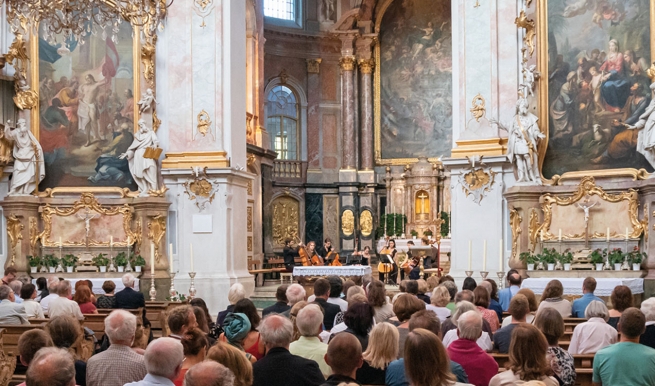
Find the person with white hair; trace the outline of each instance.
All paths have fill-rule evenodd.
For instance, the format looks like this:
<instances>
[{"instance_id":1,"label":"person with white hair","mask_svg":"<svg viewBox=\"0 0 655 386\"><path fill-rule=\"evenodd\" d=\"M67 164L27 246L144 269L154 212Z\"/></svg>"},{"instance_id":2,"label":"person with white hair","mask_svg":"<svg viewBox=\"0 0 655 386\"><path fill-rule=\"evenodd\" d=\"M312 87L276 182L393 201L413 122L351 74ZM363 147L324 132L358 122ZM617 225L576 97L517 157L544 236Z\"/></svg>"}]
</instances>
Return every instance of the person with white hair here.
<instances>
[{"instance_id":1,"label":"person with white hair","mask_svg":"<svg viewBox=\"0 0 655 386\"><path fill-rule=\"evenodd\" d=\"M253 364L253 386L285 386L289 385L300 386L312 386L324 384L325 380L318 365L315 361L300 357L289 352L290 344L293 338L293 326L290 320L280 315L268 315L260 324L259 330L267 351L267 355Z\"/></svg>"},{"instance_id":2,"label":"person with white hair","mask_svg":"<svg viewBox=\"0 0 655 386\"><path fill-rule=\"evenodd\" d=\"M299 284L295 283L288 286L286 292L286 296L288 304L291 307L286 311L280 314L289 318L291 310L295 304L306 299L306 292L304 288Z\"/></svg>"},{"instance_id":3,"label":"person with white hair","mask_svg":"<svg viewBox=\"0 0 655 386\"><path fill-rule=\"evenodd\" d=\"M450 344L447 350L450 360L460 364L464 369L469 378L470 383L476 385L488 385L490 380L498 373L498 365L494 358L485 352L476 342L482 334L482 316L480 312L476 310L464 312L458 319L457 331L460 338Z\"/></svg>"},{"instance_id":4,"label":"person with white hair","mask_svg":"<svg viewBox=\"0 0 655 386\"><path fill-rule=\"evenodd\" d=\"M75 368L73 356L68 350L54 347L44 347L38 351L30 363L26 376L26 385L33 386L75 386Z\"/></svg>"},{"instance_id":5,"label":"person with white hair","mask_svg":"<svg viewBox=\"0 0 655 386\"><path fill-rule=\"evenodd\" d=\"M6 285L0 285L0 325L18 325L22 324L26 325L30 324L27 318L23 305L17 304L14 303L15 296L14 293L10 287Z\"/></svg>"},{"instance_id":6,"label":"person with white hair","mask_svg":"<svg viewBox=\"0 0 655 386\"><path fill-rule=\"evenodd\" d=\"M72 288L69 280L63 280L58 284L57 291L58 297L50 302L49 307L48 315L50 319L63 315L70 316L78 320L83 320L84 318L78 303L69 299L72 293Z\"/></svg>"},{"instance_id":7,"label":"person with white hair","mask_svg":"<svg viewBox=\"0 0 655 386\"><path fill-rule=\"evenodd\" d=\"M149 344L145 351L144 358L146 368L148 373L143 380L135 382L127 383L123 386L151 386L174 385L173 381L177 379L181 371L184 358L183 347L179 340L166 337L154 340Z\"/></svg>"},{"instance_id":8,"label":"person with white hair","mask_svg":"<svg viewBox=\"0 0 655 386\"><path fill-rule=\"evenodd\" d=\"M60 280L56 276L48 277L47 286L49 294L41 299L40 303L44 313L48 313L49 304L53 299L58 298L57 289Z\"/></svg>"},{"instance_id":9,"label":"person with white hair","mask_svg":"<svg viewBox=\"0 0 655 386\"><path fill-rule=\"evenodd\" d=\"M466 301L462 301L457 304L457 307L451 318L451 321L457 328L459 319L465 312L477 310L476 306L470 302ZM489 332L483 331L480 337L476 341L479 346L485 351L492 351L493 345ZM458 331L456 327L455 329L447 331L442 340L444 347L448 348L450 344L460 338L458 335Z\"/></svg>"},{"instance_id":10,"label":"person with white hair","mask_svg":"<svg viewBox=\"0 0 655 386\"><path fill-rule=\"evenodd\" d=\"M293 355L297 355L304 358L316 361L325 377L327 377L331 374L331 370L325 361L325 354L327 353L328 345L324 343L319 339L319 335L322 330L323 314L318 305L314 304L310 304L303 308L298 314L296 318L296 325L301 335L298 340L290 344L289 350Z\"/></svg>"},{"instance_id":11,"label":"person with white hair","mask_svg":"<svg viewBox=\"0 0 655 386\"><path fill-rule=\"evenodd\" d=\"M603 302L594 300L589 303L585 311L585 317L588 321L577 325L574 330L568 350L571 355L586 354L591 354L595 353L601 349L617 342L618 342L618 331L608 324L609 316L609 311Z\"/></svg>"},{"instance_id":12,"label":"person with white hair","mask_svg":"<svg viewBox=\"0 0 655 386\"><path fill-rule=\"evenodd\" d=\"M640 337L640 343L655 349L655 297L651 297L641 303L641 310L645 317L645 323L646 329L644 333Z\"/></svg>"},{"instance_id":13,"label":"person with white hair","mask_svg":"<svg viewBox=\"0 0 655 386\"><path fill-rule=\"evenodd\" d=\"M107 350L91 357L87 363L87 375L86 382L87 386L122 386L127 383L139 381L145 377L147 373L143 355L136 353L131 347L135 338L137 323L137 317L128 311L122 310L114 310L104 320L105 332L111 344Z\"/></svg>"},{"instance_id":14,"label":"person with white hair","mask_svg":"<svg viewBox=\"0 0 655 386\"><path fill-rule=\"evenodd\" d=\"M9 286L13 291L15 295L15 301L13 301L17 304L21 304L24 300L20 297L22 286L22 282L18 280L13 280L8 284Z\"/></svg>"},{"instance_id":15,"label":"person with white hair","mask_svg":"<svg viewBox=\"0 0 655 386\"><path fill-rule=\"evenodd\" d=\"M229 304L226 309L220 312L217 317L216 325L221 326L225 318L228 314L232 312L237 302L242 299L246 298L247 295L244 286L240 283L234 283L230 288L228 292L228 298Z\"/></svg>"},{"instance_id":16,"label":"person with white hair","mask_svg":"<svg viewBox=\"0 0 655 386\"><path fill-rule=\"evenodd\" d=\"M185 386L234 386L235 377L231 370L219 363L214 361L206 361L195 365L188 370L183 381Z\"/></svg>"},{"instance_id":17,"label":"person with white hair","mask_svg":"<svg viewBox=\"0 0 655 386\"><path fill-rule=\"evenodd\" d=\"M134 289L136 279L134 275L130 273L128 273L122 276L122 282L125 288L114 295L116 300L116 308L121 309L132 309L145 308L145 299L143 293L139 292ZM147 324L146 319L143 324Z\"/></svg>"}]
</instances>

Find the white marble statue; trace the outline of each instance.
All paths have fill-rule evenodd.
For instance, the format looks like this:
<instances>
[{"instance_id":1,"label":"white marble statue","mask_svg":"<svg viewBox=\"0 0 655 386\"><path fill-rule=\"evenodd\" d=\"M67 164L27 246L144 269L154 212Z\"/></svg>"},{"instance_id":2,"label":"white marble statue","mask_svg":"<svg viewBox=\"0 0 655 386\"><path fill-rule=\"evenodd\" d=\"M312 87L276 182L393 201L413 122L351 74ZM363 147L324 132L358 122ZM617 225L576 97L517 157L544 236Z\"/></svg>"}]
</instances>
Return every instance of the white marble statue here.
<instances>
[{"instance_id":1,"label":"white marble statue","mask_svg":"<svg viewBox=\"0 0 655 386\"><path fill-rule=\"evenodd\" d=\"M19 196L20 195L30 195L36 190L37 182L41 182L45 176L45 172L43 152L39 143L27 126L25 119L18 119L16 128L12 129L8 125L4 132L4 137L13 142L13 147L14 167L9 195Z\"/></svg>"},{"instance_id":2,"label":"white marble statue","mask_svg":"<svg viewBox=\"0 0 655 386\"><path fill-rule=\"evenodd\" d=\"M539 139L546 137L541 133L537 123L538 118L528 110L528 101L524 98L520 98L517 102L517 113L508 128L497 122L500 128L509 132L507 155L514 166L517 177L517 183L542 185L538 164L538 157L537 146Z\"/></svg>"},{"instance_id":3,"label":"white marble statue","mask_svg":"<svg viewBox=\"0 0 655 386\"><path fill-rule=\"evenodd\" d=\"M143 157L148 147L155 149L158 148L159 142L156 134L151 128L146 125L145 121L142 119L138 121L139 128L138 132L134 134L134 140L128 150L119 157L121 159L127 158L129 162L129 168L133 178L137 185L141 196L148 196L150 190L158 190L158 175L157 160Z\"/></svg>"},{"instance_id":4,"label":"white marble statue","mask_svg":"<svg viewBox=\"0 0 655 386\"><path fill-rule=\"evenodd\" d=\"M148 88L145 93L142 94L142 96L141 100L137 103L139 107L139 112L142 114L149 109L151 113L154 109L154 105L156 102L152 89Z\"/></svg>"},{"instance_id":5,"label":"white marble statue","mask_svg":"<svg viewBox=\"0 0 655 386\"><path fill-rule=\"evenodd\" d=\"M534 94L535 81L540 78L541 74L539 71L536 71L536 65L529 66L524 66L522 70L523 76L523 81L520 85L520 89L524 97L533 96Z\"/></svg>"},{"instance_id":6,"label":"white marble statue","mask_svg":"<svg viewBox=\"0 0 655 386\"><path fill-rule=\"evenodd\" d=\"M655 98L651 100L651 101L645 111L640 117L638 122L634 125L626 125L628 129L635 130L639 130L636 150L644 156L653 167L655 167ZM651 91L655 91L655 81L650 87ZM650 178L654 178L652 174Z\"/></svg>"}]
</instances>

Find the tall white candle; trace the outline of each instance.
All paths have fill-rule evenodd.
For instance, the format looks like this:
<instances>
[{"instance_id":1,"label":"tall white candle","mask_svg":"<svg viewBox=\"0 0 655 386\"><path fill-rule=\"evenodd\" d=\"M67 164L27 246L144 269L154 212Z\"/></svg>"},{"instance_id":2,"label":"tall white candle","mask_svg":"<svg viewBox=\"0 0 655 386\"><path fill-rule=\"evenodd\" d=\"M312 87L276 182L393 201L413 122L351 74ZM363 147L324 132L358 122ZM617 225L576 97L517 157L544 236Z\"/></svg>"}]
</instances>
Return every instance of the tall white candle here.
<instances>
[{"instance_id":1,"label":"tall white candle","mask_svg":"<svg viewBox=\"0 0 655 386\"><path fill-rule=\"evenodd\" d=\"M63 247L63 243L61 235L59 238L59 243L61 247Z\"/></svg>"},{"instance_id":2,"label":"tall white candle","mask_svg":"<svg viewBox=\"0 0 655 386\"><path fill-rule=\"evenodd\" d=\"M611 228L607 227L607 242L611 241L610 240L610 229Z\"/></svg>"},{"instance_id":3,"label":"tall white candle","mask_svg":"<svg viewBox=\"0 0 655 386\"><path fill-rule=\"evenodd\" d=\"M172 273L173 273L173 248L172 243L169 243L169 272Z\"/></svg>"},{"instance_id":4,"label":"tall white candle","mask_svg":"<svg viewBox=\"0 0 655 386\"><path fill-rule=\"evenodd\" d=\"M193 249L193 248L192 244L190 244L190 264L191 272L195 272L194 269Z\"/></svg>"},{"instance_id":5,"label":"tall white candle","mask_svg":"<svg viewBox=\"0 0 655 386\"><path fill-rule=\"evenodd\" d=\"M128 236L127 241L127 245L129 248L131 244L130 241L130 236Z\"/></svg>"},{"instance_id":6,"label":"tall white candle","mask_svg":"<svg viewBox=\"0 0 655 386\"><path fill-rule=\"evenodd\" d=\"M626 228L625 237L627 241L629 238L629 231L627 227Z\"/></svg>"},{"instance_id":7,"label":"tall white candle","mask_svg":"<svg viewBox=\"0 0 655 386\"><path fill-rule=\"evenodd\" d=\"M150 258L151 270L151 275L155 276L155 252L154 243L151 243L151 254Z\"/></svg>"},{"instance_id":8,"label":"tall white candle","mask_svg":"<svg viewBox=\"0 0 655 386\"><path fill-rule=\"evenodd\" d=\"M559 234L558 238L559 236L559 240L561 243L562 239L562 231L563 230L559 229Z\"/></svg>"},{"instance_id":9,"label":"tall white candle","mask_svg":"<svg viewBox=\"0 0 655 386\"><path fill-rule=\"evenodd\" d=\"M504 260L503 245L503 241L504 240L500 239L499 244L499 271L503 271L504 269Z\"/></svg>"},{"instance_id":10,"label":"tall white candle","mask_svg":"<svg viewBox=\"0 0 655 386\"><path fill-rule=\"evenodd\" d=\"M483 271L486 271L487 250L487 240L484 240L483 247Z\"/></svg>"},{"instance_id":11,"label":"tall white candle","mask_svg":"<svg viewBox=\"0 0 655 386\"><path fill-rule=\"evenodd\" d=\"M471 271L472 263L472 240L469 240L469 245L468 262L468 270Z\"/></svg>"},{"instance_id":12,"label":"tall white candle","mask_svg":"<svg viewBox=\"0 0 655 386\"><path fill-rule=\"evenodd\" d=\"M544 235L543 228L540 232L540 237L542 244L544 240Z\"/></svg>"},{"instance_id":13,"label":"tall white candle","mask_svg":"<svg viewBox=\"0 0 655 386\"><path fill-rule=\"evenodd\" d=\"M113 235L111 235L110 238L110 247L113 247Z\"/></svg>"}]
</instances>

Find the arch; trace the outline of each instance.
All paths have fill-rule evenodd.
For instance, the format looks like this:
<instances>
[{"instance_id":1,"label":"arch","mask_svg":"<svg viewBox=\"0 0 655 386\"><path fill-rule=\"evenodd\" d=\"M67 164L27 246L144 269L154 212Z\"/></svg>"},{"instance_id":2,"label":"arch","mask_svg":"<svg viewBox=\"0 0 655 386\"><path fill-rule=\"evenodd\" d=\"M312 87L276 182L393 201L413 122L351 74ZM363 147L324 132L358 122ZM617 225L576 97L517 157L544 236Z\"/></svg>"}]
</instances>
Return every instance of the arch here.
<instances>
[{"instance_id":1,"label":"arch","mask_svg":"<svg viewBox=\"0 0 655 386\"><path fill-rule=\"evenodd\" d=\"M266 86L264 94L264 114L263 121L265 125L268 120L267 111L269 94L276 86L283 86L287 87L293 92L297 99L299 106L299 123L298 140L299 146L297 159L301 161L307 161L307 97L301 84L298 80L291 76L285 75L284 81L280 75L271 79ZM274 149L274 145L270 148Z\"/></svg>"}]
</instances>

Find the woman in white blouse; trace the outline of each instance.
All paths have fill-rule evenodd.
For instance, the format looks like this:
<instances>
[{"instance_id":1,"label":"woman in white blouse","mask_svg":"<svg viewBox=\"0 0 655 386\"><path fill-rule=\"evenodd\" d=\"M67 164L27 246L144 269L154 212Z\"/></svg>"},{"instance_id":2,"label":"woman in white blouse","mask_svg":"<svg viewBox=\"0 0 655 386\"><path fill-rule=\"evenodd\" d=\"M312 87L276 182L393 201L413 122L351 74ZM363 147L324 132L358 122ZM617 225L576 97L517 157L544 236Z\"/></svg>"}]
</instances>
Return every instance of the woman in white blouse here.
<instances>
[{"instance_id":1,"label":"woman in white blouse","mask_svg":"<svg viewBox=\"0 0 655 386\"><path fill-rule=\"evenodd\" d=\"M539 305L538 311L544 308L554 308L560 313L563 318L571 317L572 313L571 310L572 306L570 302L562 298L563 294L563 284L558 280L551 280L547 285L542 294L541 301Z\"/></svg>"},{"instance_id":2,"label":"woman in white blouse","mask_svg":"<svg viewBox=\"0 0 655 386\"><path fill-rule=\"evenodd\" d=\"M457 305L456 309L451 318L454 325L457 326L457 323L460 316L466 312L470 311L474 311L479 312L476 306L471 303L467 301L460 301ZM487 332L483 331L481 337L477 339L476 343L477 343L479 347L486 351L491 351L493 347L490 336ZM443 344L446 348L453 342L459 338L457 328L449 331L444 335L443 340Z\"/></svg>"},{"instance_id":3,"label":"woman in white blouse","mask_svg":"<svg viewBox=\"0 0 655 386\"><path fill-rule=\"evenodd\" d=\"M606 322L609 320L609 312L605 304L599 301L591 301L585 311L585 317L588 321L577 325L574 330L568 352L573 355L582 354L592 354L607 346L618 342L618 334L616 330Z\"/></svg>"},{"instance_id":4,"label":"woman in white blouse","mask_svg":"<svg viewBox=\"0 0 655 386\"><path fill-rule=\"evenodd\" d=\"M450 295L448 289L444 286L439 286L434 289L430 298L432 303L428 305L427 304L426 309L434 312L442 323L451 315L451 311L446 307L450 301Z\"/></svg>"}]
</instances>

